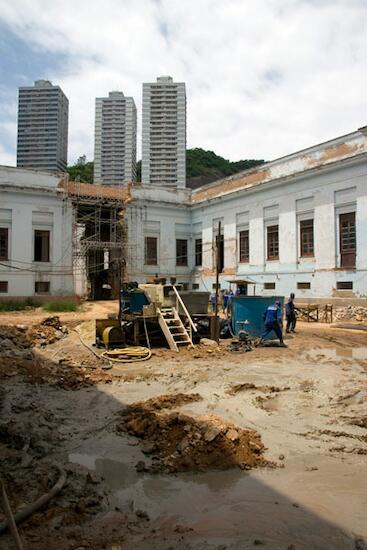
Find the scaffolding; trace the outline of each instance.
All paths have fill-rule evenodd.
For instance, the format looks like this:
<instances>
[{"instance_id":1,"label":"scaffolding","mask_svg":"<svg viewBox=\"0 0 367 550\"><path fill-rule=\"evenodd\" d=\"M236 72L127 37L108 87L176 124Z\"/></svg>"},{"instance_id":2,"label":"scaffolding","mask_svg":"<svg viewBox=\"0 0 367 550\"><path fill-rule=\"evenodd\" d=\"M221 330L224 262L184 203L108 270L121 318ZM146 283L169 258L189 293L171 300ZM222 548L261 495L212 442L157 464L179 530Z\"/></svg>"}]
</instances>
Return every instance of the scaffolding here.
<instances>
[{"instance_id":1,"label":"scaffolding","mask_svg":"<svg viewBox=\"0 0 367 550\"><path fill-rule=\"evenodd\" d=\"M93 299L105 299L118 296L121 282L124 278L126 269L126 252L127 230L125 216L125 204L130 198L130 188L124 188L101 185L87 184L79 182L70 182L66 177L59 185L63 188L65 200L71 201L73 209L73 269L77 294L83 295Z\"/></svg>"}]
</instances>

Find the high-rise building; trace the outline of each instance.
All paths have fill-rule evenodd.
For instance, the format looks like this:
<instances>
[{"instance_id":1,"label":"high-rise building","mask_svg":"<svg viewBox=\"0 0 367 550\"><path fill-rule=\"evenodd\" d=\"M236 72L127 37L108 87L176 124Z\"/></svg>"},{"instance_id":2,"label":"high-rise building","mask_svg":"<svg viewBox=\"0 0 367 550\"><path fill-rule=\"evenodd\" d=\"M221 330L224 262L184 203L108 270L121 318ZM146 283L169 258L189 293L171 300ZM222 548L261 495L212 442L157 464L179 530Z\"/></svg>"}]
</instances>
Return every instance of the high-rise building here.
<instances>
[{"instance_id":1,"label":"high-rise building","mask_svg":"<svg viewBox=\"0 0 367 550\"><path fill-rule=\"evenodd\" d=\"M28 168L57 172L66 172L67 162L68 132L68 100L60 87L52 85L51 81L41 80L36 80L33 86L19 87L17 156L17 167Z\"/></svg>"},{"instance_id":2,"label":"high-rise building","mask_svg":"<svg viewBox=\"0 0 367 550\"><path fill-rule=\"evenodd\" d=\"M143 112L142 135L142 183L148 185L165 185L181 187L185 187L186 183L186 92L185 83L175 83L170 76L157 77L156 83L143 83Z\"/></svg>"},{"instance_id":3,"label":"high-rise building","mask_svg":"<svg viewBox=\"0 0 367 550\"><path fill-rule=\"evenodd\" d=\"M125 97L123 93L118 91L111 91L108 97L96 98L95 123L94 181L96 183L112 185L123 185L136 179L136 139L137 123L135 102L132 97Z\"/></svg>"}]
</instances>

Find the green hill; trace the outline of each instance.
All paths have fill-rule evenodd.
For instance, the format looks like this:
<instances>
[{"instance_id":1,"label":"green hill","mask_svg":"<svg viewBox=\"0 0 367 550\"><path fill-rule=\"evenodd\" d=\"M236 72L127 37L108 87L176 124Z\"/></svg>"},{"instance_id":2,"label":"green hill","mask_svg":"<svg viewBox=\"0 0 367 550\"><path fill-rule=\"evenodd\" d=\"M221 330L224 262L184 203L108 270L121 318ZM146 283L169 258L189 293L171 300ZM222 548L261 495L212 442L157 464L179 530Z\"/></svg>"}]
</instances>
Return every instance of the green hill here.
<instances>
[{"instance_id":1,"label":"green hill","mask_svg":"<svg viewBox=\"0 0 367 550\"><path fill-rule=\"evenodd\" d=\"M258 165L265 161L252 159L232 162L217 155L213 152L204 150L200 148L188 149L186 154L187 186L193 189L200 186ZM76 180L87 183L93 183L93 162L87 162L84 164L75 164L67 169L71 180ZM141 161L137 162L137 181L141 180Z\"/></svg>"},{"instance_id":2,"label":"green hill","mask_svg":"<svg viewBox=\"0 0 367 550\"><path fill-rule=\"evenodd\" d=\"M193 189L200 186L236 173L256 166L261 164L265 161L252 159L232 162L218 155L211 151L207 151L200 148L188 149L186 156L187 161L186 166L187 182L187 186Z\"/></svg>"}]
</instances>

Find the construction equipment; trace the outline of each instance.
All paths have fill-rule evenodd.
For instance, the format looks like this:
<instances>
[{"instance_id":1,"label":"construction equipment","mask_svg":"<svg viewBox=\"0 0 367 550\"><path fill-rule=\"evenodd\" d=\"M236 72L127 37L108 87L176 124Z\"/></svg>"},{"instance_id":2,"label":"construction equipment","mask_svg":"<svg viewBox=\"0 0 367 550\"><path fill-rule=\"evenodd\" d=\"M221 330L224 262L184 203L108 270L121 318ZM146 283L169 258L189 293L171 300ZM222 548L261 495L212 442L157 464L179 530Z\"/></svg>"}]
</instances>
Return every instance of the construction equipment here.
<instances>
[{"instance_id":1,"label":"construction equipment","mask_svg":"<svg viewBox=\"0 0 367 550\"><path fill-rule=\"evenodd\" d=\"M176 308L172 306L173 307L167 307L157 308L158 320L160 326L165 336L170 348L175 351L179 351L178 346L187 346L194 347L192 341L191 337L187 331L178 314Z\"/></svg>"},{"instance_id":2,"label":"construction equipment","mask_svg":"<svg viewBox=\"0 0 367 550\"><path fill-rule=\"evenodd\" d=\"M115 326L110 326L105 328L102 335L103 342L107 350L115 348L120 347L120 348L125 346L125 336L120 326L119 327Z\"/></svg>"},{"instance_id":3,"label":"construction equipment","mask_svg":"<svg viewBox=\"0 0 367 550\"><path fill-rule=\"evenodd\" d=\"M117 319L97 319L96 322L96 343L97 347L104 347L107 349L126 346L126 342L125 335L121 327L121 322Z\"/></svg>"}]
</instances>

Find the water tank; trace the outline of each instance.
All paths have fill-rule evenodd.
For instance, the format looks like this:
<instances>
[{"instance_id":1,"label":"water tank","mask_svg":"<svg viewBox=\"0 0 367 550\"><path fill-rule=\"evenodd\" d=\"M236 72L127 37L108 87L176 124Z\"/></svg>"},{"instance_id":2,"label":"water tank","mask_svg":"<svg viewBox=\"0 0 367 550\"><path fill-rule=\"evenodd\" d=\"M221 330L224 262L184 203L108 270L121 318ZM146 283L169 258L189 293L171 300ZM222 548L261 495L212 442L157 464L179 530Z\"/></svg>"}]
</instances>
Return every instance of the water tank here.
<instances>
[{"instance_id":1,"label":"water tank","mask_svg":"<svg viewBox=\"0 0 367 550\"><path fill-rule=\"evenodd\" d=\"M254 337L260 337L264 329L264 321L263 316L268 306L272 305L277 299L281 304L282 317L283 317L284 305L284 297L274 296L265 297L255 296L245 296L241 295L232 297L231 306L232 330L236 336L240 330L244 330ZM269 338L274 340L275 336L274 333L272 333Z\"/></svg>"}]
</instances>

